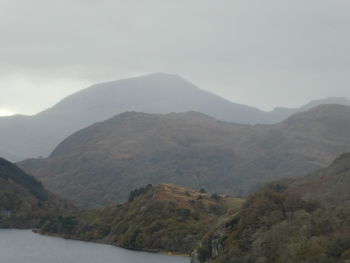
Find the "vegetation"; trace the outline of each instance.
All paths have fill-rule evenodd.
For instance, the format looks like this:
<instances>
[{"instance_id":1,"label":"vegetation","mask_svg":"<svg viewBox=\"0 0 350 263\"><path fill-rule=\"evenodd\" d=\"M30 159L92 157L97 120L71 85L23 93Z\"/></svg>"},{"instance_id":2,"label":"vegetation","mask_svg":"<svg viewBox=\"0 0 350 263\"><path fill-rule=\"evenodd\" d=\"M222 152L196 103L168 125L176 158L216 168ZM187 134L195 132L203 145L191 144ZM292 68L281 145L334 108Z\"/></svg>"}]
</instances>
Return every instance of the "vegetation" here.
<instances>
[{"instance_id":1,"label":"vegetation","mask_svg":"<svg viewBox=\"0 0 350 263\"><path fill-rule=\"evenodd\" d=\"M207 234L193 255L193 262L238 263L246 263L250 262L269 263L345 263L350 261L350 200L349 196L350 182L350 154L344 154L336 160L330 167L323 169L304 178L288 181L273 183L251 196L245 203L239 213L233 216L218 228ZM345 184L339 188L340 183ZM319 193L324 190L324 195Z\"/></svg>"},{"instance_id":2,"label":"vegetation","mask_svg":"<svg viewBox=\"0 0 350 263\"><path fill-rule=\"evenodd\" d=\"M217 194L209 194L167 184L163 184L155 186L149 185L131 191L129 199L125 204L67 214L51 214L41 215L39 224L41 233L62 236L68 238L109 243L131 249L154 251L170 251L176 253L192 253L192 262L233 263L248 263L252 262L267 263L317 263L348 263L350 259L350 196L348 190L350 186L350 153L339 156L329 167L322 169L303 178L273 182L249 197L246 201ZM15 206L19 203L9 195L3 194L0 199L0 204L4 210Z\"/></svg>"},{"instance_id":3,"label":"vegetation","mask_svg":"<svg viewBox=\"0 0 350 263\"><path fill-rule=\"evenodd\" d=\"M41 220L49 216L55 216L66 211L74 208L66 202L49 193L43 188L42 184L33 177L25 173L13 164L5 160L0 158L0 228L33 228L37 227Z\"/></svg>"},{"instance_id":4,"label":"vegetation","mask_svg":"<svg viewBox=\"0 0 350 263\"><path fill-rule=\"evenodd\" d=\"M350 150L350 107L334 105L323 105L306 112L295 115L283 123L272 125L258 125L254 126L224 123L202 114L196 112L161 115L127 112L79 131L63 141L47 159L32 159L20 163L21 167L41 180L52 191L57 193L83 207L95 207L127 200L131 190L150 183L154 185L165 182L197 189L203 188L212 193L216 192L238 196L242 196L253 191L269 181L297 175L301 176L326 165L339 154Z\"/></svg>"},{"instance_id":5,"label":"vegetation","mask_svg":"<svg viewBox=\"0 0 350 263\"><path fill-rule=\"evenodd\" d=\"M20 185L28 189L33 195L39 199L39 200L44 201L48 200L48 193L44 188L41 182L37 181L34 177L29 175L25 173L20 169L16 166L4 159L0 158L0 177L6 180L11 180Z\"/></svg>"},{"instance_id":6,"label":"vegetation","mask_svg":"<svg viewBox=\"0 0 350 263\"><path fill-rule=\"evenodd\" d=\"M212 258L212 262L242 263L255 262L283 263L316 262L344 262L349 259L350 239L350 207L344 207L330 208L321 206L316 203L303 201L300 197L283 194L279 194L270 190L263 190L250 198L238 216L228 221L222 229L225 233L222 237L213 237L202 244L198 251L200 263ZM215 238L222 243L223 250L213 258L213 245Z\"/></svg>"},{"instance_id":7,"label":"vegetation","mask_svg":"<svg viewBox=\"0 0 350 263\"><path fill-rule=\"evenodd\" d=\"M305 198L318 200L323 203L341 204L345 204L349 202L350 198L350 153L346 153L335 159L329 167L321 169L313 173L308 176L292 181L289 191L303 196Z\"/></svg>"},{"instance_id":8,"label":"vegetation","mask_svg":"<svg viewBox=\"0 0 350 263\"><path fill-rule=\"evenodd\" d=\"M238 210L243 200L229 197L221 197L220 202L214 200L207 194L200 193L190 189L167 184L163 184L153 187L149 185L132 192L138 195L132 194L132 200L122 205L90 210L63 217L50 218L42 222L41 233L60 235L69 238L84 240L105 242L132 249L154 251L168 251L189 254L196 244L210 228L214 227L220 218L224 218L226 214Z\"/></svg>"},{"instance_id":9,"label":"vegetation","mask_svg":"<svg viewBox=\"0 0 350 263\"><path fill-rule=\"evenodd\" d=\"M149 183L146 187L142 187L131 191L128 199L129 202L133 201L135 198L146 193L150 190L152 189L152 185L150 184Z\"/></svg>"}]
</instances>

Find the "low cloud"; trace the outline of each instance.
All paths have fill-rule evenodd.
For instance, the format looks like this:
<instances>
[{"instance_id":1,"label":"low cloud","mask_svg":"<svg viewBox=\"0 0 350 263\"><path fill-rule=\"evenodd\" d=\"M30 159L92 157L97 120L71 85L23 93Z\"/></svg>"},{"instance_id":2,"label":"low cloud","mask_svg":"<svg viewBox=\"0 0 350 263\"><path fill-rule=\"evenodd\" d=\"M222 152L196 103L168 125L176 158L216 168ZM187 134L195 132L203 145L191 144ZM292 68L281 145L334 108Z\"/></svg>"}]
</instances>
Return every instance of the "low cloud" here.
<instances>
[{"instance_id":1,"label":"low cloud","mask_svg":"<svg viewBox=\"0 0 350 263\"><path fill-rule=\"evenodd\" d=\"M346 0L311 0L307 1L267 0L221 0L217 1L205 0L146 0L116 1L102 0L51 1L37 0L30 1L0 0L0 86L2 94L0 107L16 112L33 113L50 106L61 98L92 83L160 71L181 75L204 89L214 92L236 102L248 104L268 110L276 106L297 106L310 100L330 96L350 96L349 81L350 62L348 26L350 22L348 14L350 2Z\"/></svg>"}]
</instances>

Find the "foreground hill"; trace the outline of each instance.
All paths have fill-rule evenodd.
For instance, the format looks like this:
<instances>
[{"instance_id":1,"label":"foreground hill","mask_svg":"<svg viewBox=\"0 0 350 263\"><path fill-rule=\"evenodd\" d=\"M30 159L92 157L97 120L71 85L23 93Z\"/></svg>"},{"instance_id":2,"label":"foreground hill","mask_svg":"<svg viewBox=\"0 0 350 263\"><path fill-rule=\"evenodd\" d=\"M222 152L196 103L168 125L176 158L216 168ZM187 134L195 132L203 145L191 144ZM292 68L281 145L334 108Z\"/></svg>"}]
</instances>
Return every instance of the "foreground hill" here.
<instances>
[{"instance_id":1,"label":"foreground hill","mask_svg":"<svg viewBox=\"0 0 350 263\"><path fill-rule=\"evenodd\" d=\"M167 182L196 189L203 187L210 191L236 195L242 195L271 180L298 175L302 175L329 164L337 155L350 150L350 107L335 105L323 105L293 116L280 124L251 126L221 122L202 114L193 112L163 115L131 112L121 114L103 122L95 124L72 135L58 145L49 158L27 160L20 163L21 167L41 180L51 190L75 202L81 206L93 206L110 204L116 201L125 200L132 189L151 183L156 184Z\"/></svg>"},{"instance_id":2,"label":"foreground hill","mask_svg":"<svg viewBox=\"0 0 350 263\"><path fill-rule=\"evenodd\" d=\"M303 178L287 182L279 182L271 184L268 188L259 191L249 198L239 213L233 216L214 231L208 233L197 248L192 254L192 263L198 263L206 262L213 263L246 263L251 262L282 263L286 262L295 263L304 262L311 263L315 262L346 263L350 261L350 197L349 193L350 185L350 153L339 157L328 167Z\"/></svg>"},{"instance_id":3,"label":"foreground hill","mask_svg":"<svg viewBox=\"0 0 350 263\"><path fill-rule=\"evenodd\" d=\"M220 218L224 218L227 213L231 214L237 212L242 203L241 199L201 193L190 189L167 184L162 184L154 187L150 185L133 191L127 203L120 205L96 209L64 216L48 219L43 224L40 230L41 233L57 235L81 240L102 242L116 245L132 249L152 251L163 251L189 254L207 231L215 226Z\"/></svg>"},{"instance_id":4,"label":"foreground hill","mask_svg":"<svg viewBox=\"0 0 350 263\"><path fill-rule=\"evenodd\" d=\"M199 111L222 120L246 123L257 123L265 113L255 108L230 102L220 97L200 89L178 76L162 73L133 78L97 84L67 97L51 108L32 116L17 116L0 118L0 126L1 134L0 141L1 155L12 160L19 160L31 157L46 156L51 153L55 146L65 138L75 132L96 122L105 120L117 114L127 111L135 111L151 113L162 113L194 111Z\"/></svg>"},{"instance_id":5,"label":"foreground hill","mask_svg":"<svg viewBox=\"0 0 350 263\"><path fill-rule=\"evenodd\" d=\"M37 226L41 219L47 216L56 215L72 207L67 203L54 196L44 189L41 183L39 182L33 177L25 173L13 164L1 158L0 159L0 228L32 228Z\"/></svg>"}]
</instances>

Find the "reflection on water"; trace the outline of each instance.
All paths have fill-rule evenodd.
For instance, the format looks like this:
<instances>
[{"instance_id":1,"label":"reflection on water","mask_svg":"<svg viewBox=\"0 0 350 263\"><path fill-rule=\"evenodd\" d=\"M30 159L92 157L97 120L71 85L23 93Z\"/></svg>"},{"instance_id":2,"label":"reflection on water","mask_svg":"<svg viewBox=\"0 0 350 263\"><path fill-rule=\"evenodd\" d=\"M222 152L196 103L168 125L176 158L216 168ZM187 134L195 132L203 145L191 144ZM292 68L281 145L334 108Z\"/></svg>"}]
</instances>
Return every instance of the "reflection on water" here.
<instances>
[{"instance_id":1,"label":"reflection on water","mask_svg":"<svg viewBox=\"0 0 350 263\"><path fill-rule=\"evenodd\" d=\"M62 239L62 238L49 237L36 234L29 230L0 230L0 262L13 263L188 263L190 259L182 257L170 257L162 255L142 252L137 252L123 249L108 245Z\"/></svg>"}]
</instances>

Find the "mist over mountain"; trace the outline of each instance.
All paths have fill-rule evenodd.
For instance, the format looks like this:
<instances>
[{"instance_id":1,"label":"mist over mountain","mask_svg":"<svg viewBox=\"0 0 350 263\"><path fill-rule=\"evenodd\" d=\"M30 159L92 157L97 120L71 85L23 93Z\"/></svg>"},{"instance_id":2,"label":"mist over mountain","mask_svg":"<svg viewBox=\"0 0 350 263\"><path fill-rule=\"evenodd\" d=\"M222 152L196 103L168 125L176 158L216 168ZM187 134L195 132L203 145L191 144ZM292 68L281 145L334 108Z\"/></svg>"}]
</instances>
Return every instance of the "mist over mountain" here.
<instances>
[{"instance_id":1,"label":"mist over mountain","mask_svg":"<svg viewBox=\"0 0 350 263\"><path fill-rule=\"evenodd\" d=\"M318 100L314 100L298 108L288 108L278 107L274 109L270 112L269 111L268 116L266 119L266 123L271 123L269 124L280 122L286 119L296 113L306 111L310 109L319 105L332 104L334 104L350 106L350 100L344 97L329 97L331 98L327 98Z\"/></svg>"},{"instance_id":2,"label":"mist over mountain","mask_svg":"<svg viewBox=\"0 0 350 263\"><path fill-rule=\"evenodd\" d=\"M174 75L158 73L136 78L127 79L99 84L90 87L67 97L51 108L32 116L19 116L0 118L0 127L1 133L0 142L1 154L13 160L18 160L30 157L47 156L59 142L76 131L92 124L109 118L120 113L133 110L141 112L154 113L184 112L193 110L205 113L216 118L223 120L246 123L256 123L263 117L264 113L255 108L233 103L213 94L199 89L192 84L181 78Z\"/></svg>"},{"instance_id":3,"label":"mist over mountain","mask_svg":"<svg viewBox=\"0 0 350 263\"><path fill-rule=\"evenodd\" d=\"M48 156L59 142L71 134L96 122L105 120L125 111L135 111L149 113L162 113L196 111L206 114L220 120L245 124L268 123L275 123L281 121L297 112L309 109L312 106L319 104L334 103L350 104L348 100L333 99L315 102L299 109L276 109L271 112L265 112L255 108L231 102L223 98L198 88L189 82L175 75L158 73L140 77L108 82L95 85L67 97L51 108L32 116L16 116L0 118L0 155L11 160L20 160L31 157Z\"/></svg>"},{"instance_id":4,"label":"mist over mountain","mask_svg":"<svg viewBox=\"0 0 350 263\"><path fill-rule=\"evenodd\" d=\"M296 114L282 123L271 125L247 125L223 122L203 114L194 112L165 114L167 115L127 112L79 131L61 142L47 159L31 159L20 163L21 167L44 182L47 187L82 206L104 205L125 199L130 190L150 183L155 184L166 182L197 189L204 187L210 191L238 195L244 194L268 181L298 175L302 175L326 165L339 154L350 150L350 107L337 105L322 105L305 112Z\"/></svg>"}]
</instances>

